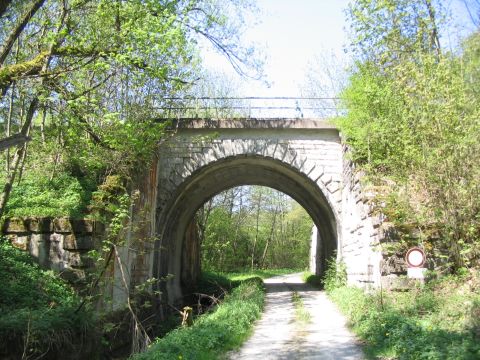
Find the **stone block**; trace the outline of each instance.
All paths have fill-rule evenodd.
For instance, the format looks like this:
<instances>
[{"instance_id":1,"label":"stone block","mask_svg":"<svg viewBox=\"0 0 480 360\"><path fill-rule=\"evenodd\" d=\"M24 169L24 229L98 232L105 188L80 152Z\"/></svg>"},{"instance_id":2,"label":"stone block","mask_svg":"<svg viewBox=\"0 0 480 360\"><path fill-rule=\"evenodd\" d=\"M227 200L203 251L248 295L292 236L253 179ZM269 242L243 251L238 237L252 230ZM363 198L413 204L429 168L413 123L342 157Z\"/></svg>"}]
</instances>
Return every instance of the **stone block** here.
<instances>
[{"instance_id":1,"label":"stone block","mask_svg":"<svg viewBox=\"0 0 480 360\"><path fill-rule=\"evenodd\" d=\"M22 235L24 236L18 235L9 235L8 237L10 241L11 244L15 247L24 251L26 251L28 249L29 241L29 236L27 235Z\"/></svg>"},{"instance_id":2,"label":"stone block","mask_svg":"<svg viewBox=\"0 0 480 360\"><path fill-rule=\"evenodd\" d=\"M17 233L27 233L28 231L28 227L24 218L15 217L13 218L6 218L2 227L2 233L4 234Z\"/></svg>"},{"instance_id":3,"label":"stone block","mask_svg":"<svg viewBox=\"0 0 480 360\"><path fill-rule=\"evenodd\" d=\"M30 232L41 233L52 233L53 231L53 219L49 217L30 217L25 220L28 226L28 228Z\"/></svg>"},{"instance_id":4,"label":"stone block","mask_svg":"<svg viewBox=\"0 0 480 360\"><path fill-rule=\"evenodd\" d=\"M66 233L87 234L92 234L94 230L94 221L89 219L72 219L64 217L65 218L55 218L53 221L53 228L54 232L59 233Z\"/></svg>"},{"instance_id":5,"label":"stone block","mask_svg":"<svg viewBox=\"0 0 480 360\"><path fill-rule=\"evenodd\" d=\"M416 279L410 279L406 277L402 276L403 277L395 276L381 276L381 284L382 288L387 290L394 291L407 291L417 286L418 282Z\"/></svg>"},{"instance_id":6,"label":"stone block","mask_svg":"<svg viewBox=\"0 0 480 360\"><path fill-rule=\"evenodd\" d=\"M82 266L82 261L80 253L75 251L68 251L67 254L68 267L73 267L78 268Z\"/></svg>"},{"instance_id":7,"label":"stone block","mask_svg":"<svg viewBox=\"0 0 480 360\"><path fill-rule=\"evenodd\" d=\"M66 268L65 267L60 274L62 278L69 282L74 284L79 282L83 282L84 281L86 277L85 275L85 271L78 269Z\"/></svg>"},{"instance_id":8,"label":"stone block","mask_svg":"<svg viewBox=\"0 0 480 360\"><path fill-rule=\"evenodd\" d=\"M95 247L95 242L93 236L89 235L84 235L82 236L74 234L69 234L65 236L63 243L63 249L68 250L93 250Z\"/></svg>"},{"instance_id":9,"label":"stone block","mask_svg":"<svg viewBox=\"0 0 480 360\"><path fill-rule=\"evenodd\" d=\"M42 267L48 268L50 263L49 258L49 249L51 243L49 239L49 235L45 234L31 234L30 239L28 246L28 251L36 260Z\"/></svg>"},{"instance_id":10,"label":"stone block","mask_svg":"<svg viewBox=\"0 0 480 360\"><path fill-rule=\"evenodd\" d=\"M70 220L73 230L74 233L79 234L92 234L94 231L95 221L88 219L73 219L71 220Z\"/></svg>"},{"instance_id":11,"label":"stone block","mask_svg":"<svg viewBox=\"0 0 480 360\"><path fill-rule=\"evenodd\" d=\"M53 224L53 228L54 232L59 233L72 233L73 231L72 225L69 218L55 218Z\"/></svg>"}]
</instances>

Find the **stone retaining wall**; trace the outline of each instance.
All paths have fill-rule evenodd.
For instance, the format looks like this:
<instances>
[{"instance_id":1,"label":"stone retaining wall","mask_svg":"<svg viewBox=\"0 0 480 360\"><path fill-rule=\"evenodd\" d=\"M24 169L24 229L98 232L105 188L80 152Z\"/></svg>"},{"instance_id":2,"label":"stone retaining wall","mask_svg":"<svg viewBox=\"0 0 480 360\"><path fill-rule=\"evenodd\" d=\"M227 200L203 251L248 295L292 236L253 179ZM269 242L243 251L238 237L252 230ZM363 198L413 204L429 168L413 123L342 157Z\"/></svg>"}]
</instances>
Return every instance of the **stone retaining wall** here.
<instances>
[{"instance_id":1,"label":"stone retaining wall","mask_svg":"<svg viewBox=\"0 0 480 360\"><path fill-rule=\"evenodd\" d=\"M15 247L29 252L42 268L58 271L68 280L74 282L85 278L85 270L93 268L94 264L87 254L91 250L98 248L105 231L103 224L92 220L82 219L38 217L30 217L26 218L10 218L5 221L2 228L2 234L7 236Z\"/></svg>"}]
</instances>

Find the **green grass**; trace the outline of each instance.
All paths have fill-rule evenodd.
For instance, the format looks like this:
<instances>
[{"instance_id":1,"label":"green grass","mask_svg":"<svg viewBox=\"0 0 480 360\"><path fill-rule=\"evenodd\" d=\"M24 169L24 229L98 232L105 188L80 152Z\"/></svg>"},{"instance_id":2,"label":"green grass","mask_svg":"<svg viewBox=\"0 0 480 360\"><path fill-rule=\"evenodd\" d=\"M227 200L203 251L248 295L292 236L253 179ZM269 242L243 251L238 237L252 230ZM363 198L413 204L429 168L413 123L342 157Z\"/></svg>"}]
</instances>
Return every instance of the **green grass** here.
<instances>
[{"instance_id":1,"label":"green grass","mask_svg":"<svg viewBox=\"0 0 480 360\"><path fill-rule=\"evenodd\" d=\"M477 280L454 278L449 278L406 292L389 292L366 294L359 288L343 287L332 290L329 295L347 317L355 333L365 341L365 352L369 359L448 359L469 360L480 359L480 303L479 282L477 276Z\"/></svg>"},{"instance_id":2,"label":"green grass","mask_svg":"<svg viewBox=\"0 0 480 360\"><path fill-rule=\"evenodd\" d=\"M311 315L306 309L304 306L303 300L299 294L297 293L299 292L293 292L292 295L292 301L294 305L295 309L295 317L297 322L302 325L305 325L311 322Z\"/></svg>"},{"instance_id":3,"label":"green grass","mask_svg":"<svg viewBox=\"0 0 480 360\"><path fill-rule=\"evenodd\" d=\"M28 358L36 358L44 353L49 358L58 358L66 352L82 350L87 356L93 344L91 340L95 341L94 323L91 314L85 311L75 312L79 300L70 287L51 271L43 271L35 264L27 253L12 247L6 239L0 238L0 358L22 358L22 354Z\"/></svg>"},{"instance_id":4,"label":"green grass","mask_svg":"<svg viewBox=\"0 0 480 360\"><path fill-rule=\"evenodd\" d=\"M177 328L162 338L158 340L144 353L133 356L134 360L181 359L215 359L220 357L230 350L238 348L250 335L253 322L259 318L263 307L264 295L263 283L259 277L251 277L247 280L244 280L227 295L224 300L213 312L201 316L195 319L194 324L190 327ZM225 285L230 281L239 281L226 279ZM213 278L212 274L207 277Z\"/></svg>"},{"instance_id":5,"label":"green grass","mask_svg":"<svg viewBox=\"0 0 480 360\"><path fill-rule=\"evenodd\" d=\"M240 281L248 279L254 277L258 277L262 279L265 279L270 277L300 272L303 270L293 269L257 269L255 270L247 270L242 272L238 272L220 273L222 275L233 281Z\"/></svg>"}]
</instances>

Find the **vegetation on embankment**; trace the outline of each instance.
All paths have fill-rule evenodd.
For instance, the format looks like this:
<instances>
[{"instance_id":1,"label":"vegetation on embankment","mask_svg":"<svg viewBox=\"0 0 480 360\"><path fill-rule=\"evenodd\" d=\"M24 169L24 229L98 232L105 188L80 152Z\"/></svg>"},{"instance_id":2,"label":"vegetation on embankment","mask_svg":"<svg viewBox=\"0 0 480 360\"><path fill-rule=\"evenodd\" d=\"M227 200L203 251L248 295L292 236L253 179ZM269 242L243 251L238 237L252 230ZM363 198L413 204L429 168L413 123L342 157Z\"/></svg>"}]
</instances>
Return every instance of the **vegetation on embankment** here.
<instances>
[{"instance_id":1,"label":"vegetation on embankment","mask_svg":"<svg viewBox=\"0 0 480 360\"><path fill-rule=\"evenodd\" d=\"M341 94L343 105L347 110L336 122L350 147L350 154L357 168L364 172L363 183L370 193L375 193L376 197L372 202L385 217L385 222L390 225L391 241L383 245L384 254L400 253L414 245L423 247L433 267L445 273L449 273L480 266L480 145L480 113L478 88L480 53L480 33L478 29L461 41L455 50L440 46L444 43L442 36L452 30L449 26L449 14L441 1L407 0L390 1L360 0L351 3L347 12L350 28L353 61L347 85Z\"/></svg>"},{"instance_id":2,"label":"vegetation on embankment","mask_svg":"<svg viewBox=\"0 0 480 360\"><path fill-rule=\"evenodd\" d=\"M241 281L240 285L234 288L212 312L200 316L195 319L193 325L189 327L179 327L157 341L144 353L132 357L136 360L171 359L216 359L228 351L239 347L250 333L253 321L259 318L263 307L264 297L263 283L259 277L251 277L246 280Z\"/></svg>"},{"instance_id":3,"label":"vegetation on embankment","mask_svg":"<svg viewBox=\"0 0 480 360\"><path fill-rule=\"evenodd\" d=\"M332 261L324 279L325 287L329 297L335 302L347 318L352 329L364 342L364 349L367 356L372 359L425 359L438 360L443 359L472 360L480 358L480 272L472 270L467 274L445 276L439 279L434 279L405 291L390 291L381 289L367 292L360 288L346 286L346 276L342 266L336 267Z\"/></svg>"},{"instance_id":4,"label":"vegetation on embankment","mask_svg":"<svg viewBox=\"0 0 480 360\"><path fill-rule=\"evenodd\" d=\"M80 299L69 286L51 271L41 270L27 253L12 247L5 238L0 238L0 357L4 359L37 358L44 356L51 358L61 358L64 353L80 353L86 356L90 351L95 350L96 341L94 320L92 314L87 311L76 312Z\"/></svg>"}]
</instances>

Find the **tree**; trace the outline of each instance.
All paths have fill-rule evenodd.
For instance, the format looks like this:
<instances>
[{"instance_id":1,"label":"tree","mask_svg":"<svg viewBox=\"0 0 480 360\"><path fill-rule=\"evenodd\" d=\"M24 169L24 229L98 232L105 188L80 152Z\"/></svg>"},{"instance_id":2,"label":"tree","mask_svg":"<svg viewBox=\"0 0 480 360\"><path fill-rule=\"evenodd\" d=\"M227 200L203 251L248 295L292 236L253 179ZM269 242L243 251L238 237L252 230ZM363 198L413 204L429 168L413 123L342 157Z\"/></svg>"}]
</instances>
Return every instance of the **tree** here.
<instances>
[{"instance_id":1,"label":"tree","mask_svg":"<svg viewBox=\"0 0 480 360\"><path fill-rule=\"evenodd\" d=\"M478 235L480 227L478 222L480 185L478 179L479 159L475 154L480 150L477 139L480 135L479 108L471 105L479 101L469 81L475 76L474 65L478 58L473 40L462 56L441 51L439 29L445 16L440 5L427 0L407 1L386 1L362 0L354 2L349 10L353 40L357 61L348 86L342 94L348 114L337 121L352 148L353 157L367 172L371 179L382 191L379 195L388 206L383 210L388 219L404 229L416 228L416 236L407 230L400 242L401 247L422 243L433 256L448 258L447 268L455 270L475 262L479 252Z\"/></svg>"},{"instance_id":2,"label":"tree","mask_svg":"<svg viewBox=\"0 0 480 360\"><path fill-rule=\"evenodd\" d=\"M50 148L56 161L46 163L57 172L60 158L63 166L82 176L94 172L101 177L114 172L129 177L132 169L148 162L165 126L156 120L166 115L160 110L169 100L164 99L184 93L198 77L199 70L198 43L200 38L204 38L227 57L239 72L245 73L251 69L256 70L252 49L242 46L239 38L242 17L228 18L234 12L251 7L248 1L223 2L206 0L190 1L177 0L148 2L133 0L122 2L111 0L87 0L43 1L37 0L26 4L12 4L8 7L9 17L0 17L0 68L1 110L11 120L5 130L9 133L21 130L32 132L38 129L35 123L40 123L43 147L47 135L54 135L49 141L58 144ZM27 148L21 147L12 160L8 154L9 169L0 207L0 215L4 213L16 173L22 170Z\"/></svg>"},{"instance_id":3,"label":"tree","mask_svg":"<svg viewBox=\"0 0 480 360\"><path fill-rule=\"evenodd\" d=\"M304 269L308 264L312 221L303 208L286 195L280 192L269 188L256 186L242 186L222 192L204 205L210 210L202 244L202 264L206 270L233 271L263 268L283 268Z\"/></svg>"}]
</instances>

